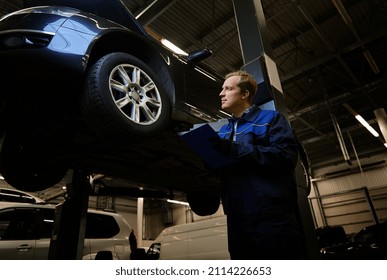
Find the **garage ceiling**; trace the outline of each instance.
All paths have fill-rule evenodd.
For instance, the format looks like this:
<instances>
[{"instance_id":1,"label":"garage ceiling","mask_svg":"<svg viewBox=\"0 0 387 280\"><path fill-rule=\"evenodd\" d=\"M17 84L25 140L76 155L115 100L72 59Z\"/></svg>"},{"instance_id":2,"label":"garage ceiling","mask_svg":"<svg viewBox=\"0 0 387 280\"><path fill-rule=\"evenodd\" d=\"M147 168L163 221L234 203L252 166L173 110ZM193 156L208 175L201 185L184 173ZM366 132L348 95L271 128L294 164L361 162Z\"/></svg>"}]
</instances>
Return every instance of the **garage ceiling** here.
<instances>
[{"instance_id":1,"label":"garage ceiling","mask_svg":"<svg viewBox=\"0 0 387 280\"><path fill-rule=\"evenodd\" d=\"M348 161L344 156L346 150L350 161L356 161L356 156L360 159L387 152L383 144L382 136L375 138L356 120L350 109L361 115L381 134L373 110L380 108L386 109L387 99L387 0L262 0L271 49L271 58L276 62L282 84L286 104L290 121L295 131L305 147L313 168L317 168L334 165ZM121 0L127 3L131 10L148 30L171 41L187 52L206 47L213 51L213 56L204 61L222 75L241 67L243 63L232 0ZM4 0L0 0L0 14L12 11L14 4Z\"/></svg>"},{"instance_id":2,"label":"garage ceiling","mask_svg":"<svg viewBox=\"0 0 387 280\"><path fill-rule=\"evenodd\" d=\"M361 115L381 134L373 110L386 107L387 101L387 0L262 0L272 54L272 59L276 62L282 84L289 117L292 125L305 147L314 168L334 165L348 161L344 156L346 150L351 162L356 162L356 155L361 159L373 155L387 152L381 136L377 139L356 120L350 109ZM212 49L214 53L206 62L222 75L241 67L243 63L232 0L179 0L173 1L159 0L157 9L150 8L139 19L145 26L176 44L187 52L204 47ZM153 1L127 1L135 15L140 15Z\"/></svg>"}]
</instances>

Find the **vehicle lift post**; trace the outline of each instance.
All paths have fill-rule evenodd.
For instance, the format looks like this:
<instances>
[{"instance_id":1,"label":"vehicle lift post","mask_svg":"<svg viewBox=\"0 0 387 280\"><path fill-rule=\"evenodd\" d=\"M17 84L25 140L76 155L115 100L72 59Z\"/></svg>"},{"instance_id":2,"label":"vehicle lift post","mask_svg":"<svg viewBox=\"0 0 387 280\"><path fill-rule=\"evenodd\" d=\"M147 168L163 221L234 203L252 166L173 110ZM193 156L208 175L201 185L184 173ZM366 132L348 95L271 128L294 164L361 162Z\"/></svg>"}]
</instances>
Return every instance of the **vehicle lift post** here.
<instances>
[{"instance_id":1,"label":"vehicle lift post","mask_svg":"<svg viewBox=\"0 0 387 280\"><path fill-rule=\"evenodd\" d=\"M72 178L71 183L67 185L68 198L62 203L61 203L56 206L54 223L48 258L50 260L79 260L83 258L84 242L85 237L86 221L89 197L90 185L88 174L80 170L72 170Z\"/></svg>"},{"instance_id":2,"label":"vehicle lift post","mask_svg":"<svg viewBox=\"0 0 387 280\"><path fill-rule=\"evenodd\" d=\"M236 20L244 65L241 69L253 75L258 84L258 90L255 103L260 105L261 108L276 110L288 117L278 71L275 62L271 59L272 53L271 46L268 38L266 22L261 1L262 0L233 0L234 11ZM298 206L303 230L306 241L306 254L308 259L320 259L316 233L307 195L306 188L297 187L298 195ZM299 168L296 172L302 172Z\"/></svg>"}]
</instances>

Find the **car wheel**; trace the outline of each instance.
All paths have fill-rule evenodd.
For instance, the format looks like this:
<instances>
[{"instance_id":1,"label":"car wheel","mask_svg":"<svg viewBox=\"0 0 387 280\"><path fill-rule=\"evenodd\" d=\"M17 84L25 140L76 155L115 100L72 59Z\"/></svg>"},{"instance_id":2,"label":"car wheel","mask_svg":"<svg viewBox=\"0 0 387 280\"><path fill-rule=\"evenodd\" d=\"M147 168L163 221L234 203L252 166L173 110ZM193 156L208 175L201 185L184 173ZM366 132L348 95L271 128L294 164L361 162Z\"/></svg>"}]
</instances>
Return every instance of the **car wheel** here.
<instances>
[{"instance_id":1,"label":"car wheel","mask_svg":"<svg viewBox=\"0 0 387 280\"><path fill-rule=\"evenodd\" d=\"M6 182L17 189L24 191L31 192L43 190L58 183L63 179L67 172L67 168L63 167L58 164L49 163L44 165L31 160L31 154L22 141L23 137L10 134L4 134L0 157L0 172Z\"/></svg>"},{"instance_id":2,"label":"car wheel","mask_svg":"<svg viewBox=\"0 0 387 280\"><path fill-rule=\"evenodd\" d=\"M167 126L170 116L170 102L156 74L142 61L131 55L123 53L112 53L103 57L90 68L87 74L85 85L85 89L81 106L86 123L100 136L132 135L141 136L146 136L153 135L162 131Z\"/></svg>"},{"instance_id":3,"label":"car wheel","mask_svg":"<svg viewBox=\"0 0 387 280\"><path fill-rule=\"evenodd\" d=\"M187 193L187 200L189 204L192 211L196 214L200 216L204 216L211 215L215 213L216 213L219 208L220 202L220 195L216 192L209 192L211 191L205 192L193 191Z\"/></svg>"}]
</instances>

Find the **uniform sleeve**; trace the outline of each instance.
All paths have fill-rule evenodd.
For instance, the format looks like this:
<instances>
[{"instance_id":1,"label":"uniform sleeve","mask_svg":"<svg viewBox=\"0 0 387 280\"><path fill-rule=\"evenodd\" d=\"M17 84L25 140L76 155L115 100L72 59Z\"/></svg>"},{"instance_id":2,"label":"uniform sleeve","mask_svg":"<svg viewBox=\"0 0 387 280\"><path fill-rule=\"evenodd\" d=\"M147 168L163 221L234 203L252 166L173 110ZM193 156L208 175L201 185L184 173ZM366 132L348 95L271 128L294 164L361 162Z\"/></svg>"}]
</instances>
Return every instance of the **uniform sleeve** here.
<instances>
[{"instance_id":1,"label":"uniform sleeve","mask_svg":"<svg viewBox=\"0 0 387 280\"><path fill-rule=\"evenodd\" d=\"M292 130L288 121L282 114L276 112L274 115L267 132L265 144L258 144L234 143L233 148L233 153L240 161L254 163L262 166L285 169L284 168L294 169L296 165L298 157L298 146Z\"/></svg>"}]
</instances>

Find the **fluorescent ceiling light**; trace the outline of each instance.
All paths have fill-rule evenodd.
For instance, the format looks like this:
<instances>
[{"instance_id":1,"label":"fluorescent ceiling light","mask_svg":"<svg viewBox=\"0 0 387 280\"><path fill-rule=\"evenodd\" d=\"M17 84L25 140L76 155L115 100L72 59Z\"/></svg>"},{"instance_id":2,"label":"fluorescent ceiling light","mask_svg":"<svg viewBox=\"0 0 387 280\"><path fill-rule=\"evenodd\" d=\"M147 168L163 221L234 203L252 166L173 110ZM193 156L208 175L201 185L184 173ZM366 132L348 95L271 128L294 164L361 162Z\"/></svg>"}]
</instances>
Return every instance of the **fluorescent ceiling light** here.
<instances>
[{"instance_id":1,"label":"fluorescent ceiling light","mask_svg":"<svg viewBox=\"0 0 387 280\"><path fill-rule=\"evenodd\" d=\"M369 132L375 137L379 137L379 135L377 131L373 128L371 127L367 121L365 121L363 117L359 115L355 115L355 117Z\"/></svg>"},{"instance_id":2,"label":"fluorescent ceiling light","mask_svg":"<svg viewBox=\"0 0 387 280\"><path fill-rule=\"evenodd\" d=\"M167 202L177 204L188 206L189 206L189 203L176 200L167 199Z\"/></svg>"},{"instance_id":3,"label":"fluorescent ceiling light","mask_svg":"<svg viewBox=\"0 0 387 280\"><path fill-rule=\"evenodd\" d=\"M349 112L353 114L358 121L375 137L379 137L379 133L372 127L369 124L366 120L352 109L347 103L343 103L343 105Z\"/></svg>"},{"instance_id":4,"label":"fluorescent ceiling light","mask_svg":"<svg viewBox=\"0 0 387 280\"><path fill-rule=\"evenodd\" d=\"M187 53L178 47L168 40L164 38L162 40L161 38L161 43L168 48L177 54L188 55L188 53Z\"/></svg>"}]
</instances>

